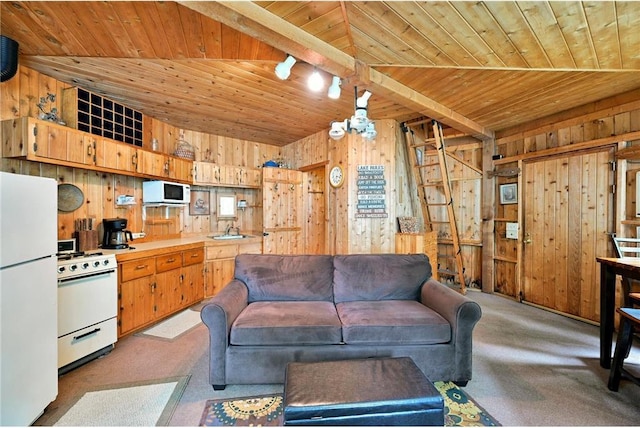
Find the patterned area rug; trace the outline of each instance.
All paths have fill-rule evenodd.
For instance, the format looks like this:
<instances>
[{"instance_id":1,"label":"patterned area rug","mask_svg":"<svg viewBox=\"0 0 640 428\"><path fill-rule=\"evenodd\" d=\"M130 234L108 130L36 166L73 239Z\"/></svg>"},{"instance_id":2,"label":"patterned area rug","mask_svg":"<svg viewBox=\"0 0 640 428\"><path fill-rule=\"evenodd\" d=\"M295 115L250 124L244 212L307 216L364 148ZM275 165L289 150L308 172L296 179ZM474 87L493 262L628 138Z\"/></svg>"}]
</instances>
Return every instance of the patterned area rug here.
<instances>
[{"instance_id":1,"label":"patterned area rug","mask_svg":"<svg viewBox=\"0 0 640 428\"><path fill-rule=\"evenodd\" d=\"M246 398L211 400L207 401L199 426L283 426L283 402L282 395L270 395ZM434 382L434 384L443 397L445 405L445 426L501 426L498 422L452 382Z\"/></svg>"}]
</instances>

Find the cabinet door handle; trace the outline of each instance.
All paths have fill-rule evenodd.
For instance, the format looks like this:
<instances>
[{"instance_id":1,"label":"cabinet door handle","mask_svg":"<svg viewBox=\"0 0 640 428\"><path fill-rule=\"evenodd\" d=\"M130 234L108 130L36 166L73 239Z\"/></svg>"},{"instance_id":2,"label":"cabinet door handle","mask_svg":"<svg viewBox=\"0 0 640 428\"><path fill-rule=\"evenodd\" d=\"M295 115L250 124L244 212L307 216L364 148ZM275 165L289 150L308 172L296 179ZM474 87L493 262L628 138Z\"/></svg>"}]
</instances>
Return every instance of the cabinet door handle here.
<instances>
[{"instance_id":1,"label":"cabinet door handle","mask_svg":"<svg viewBox=\"0 0 640 428\"><path fill-rule=\"evenodd\" d=\"M92 145L91 143L87 145L87 156L90 157L92 156Z\"/></svg>"},{"instance_id":2,"label":"cabinet door handle","mask_svg":"<svg viewBox=\"0 0 640 428\"><path fill-rule=\"evenodd\" d=\"M146 264L142 265L137 265L135 268L135 270L140 270L145 269L149 266Z\"/></svg>"},{"instance_id":3,"label":"cabinet door handle","mask_svg":"<svg viewBox=\"0 0 640 428\"><path fill-rule=\"evenodd\" d=\"M167 263L173 263L177 260L175 258L171 258L167 260Z\"/></svg>"},{"instance_id":4,"label":"cabinet door handle","mask_svg":"<svg viewBox=\"0 0 640 428\"><path fill-rule=\"evenodd\" d=\"M191 256L191 258L195 258L199 257L199 254L197 253L193 253Z\"/></svg>"}]
</instances>

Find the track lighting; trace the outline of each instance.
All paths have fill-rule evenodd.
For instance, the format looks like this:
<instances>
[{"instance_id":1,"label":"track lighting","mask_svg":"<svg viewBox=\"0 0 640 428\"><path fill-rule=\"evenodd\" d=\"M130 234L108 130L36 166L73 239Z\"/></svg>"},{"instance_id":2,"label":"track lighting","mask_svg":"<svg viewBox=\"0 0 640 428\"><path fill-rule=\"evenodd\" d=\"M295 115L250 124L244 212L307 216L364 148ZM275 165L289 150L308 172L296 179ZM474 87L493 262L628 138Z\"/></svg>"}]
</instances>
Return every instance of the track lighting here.
<instances>
[{"instance_id":1,"label":"track lighting","mask_svg":"<svg viewBox=\"0 0 640 428\"><path fill-rule=\"evenodd\" d=\"M275 73L278 78L282 80L286 80L289 76L292 68L296 61L295 57L288 55L286 59L275 67Z\"/></svg>"},{"instance_id":2,"label":"track lighting","mask_svg":"<svg viewBox=\"0 0 640 428\"><path fill-rule=\"evenodd\" d=\"M328 89L328 91L327 96L332 99L339 99L341 92L341 79L337 76L333 76L332 81L332 83Z\"/></svg>"},{"instance_id":3,"label":"track lighting","mask_svg":"<svg viewBox=\"0 0 640 428\"><path fill-rule=\"evenodd\" d=\"M308 81L308 86L310 90L314 92L318 92L322 90L324 86L324 81L317 69L314 69L313 73L309 76Z\"/></svg>"}]
</instances>

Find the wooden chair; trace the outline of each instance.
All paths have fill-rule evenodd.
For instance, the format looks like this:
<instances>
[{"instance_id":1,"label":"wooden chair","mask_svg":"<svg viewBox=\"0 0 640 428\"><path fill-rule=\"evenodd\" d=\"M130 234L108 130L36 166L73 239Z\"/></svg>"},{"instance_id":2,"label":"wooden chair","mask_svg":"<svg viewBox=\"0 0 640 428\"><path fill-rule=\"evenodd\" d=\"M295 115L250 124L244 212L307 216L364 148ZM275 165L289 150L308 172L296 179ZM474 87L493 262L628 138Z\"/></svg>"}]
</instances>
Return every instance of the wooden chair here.
<instances>
[{"instance_id":1,"label":"wooden chair","mask_svg":"<svg viewBox=\"0 0 640 428\"><path fill-rule=\"evenodd\" d=\"M622 375L636 384L640 386L640 378L633 375L623 367L624 360L629 354L633 340L634 331L640 331L640 309L630 308L618 308L617 311L620 314L621 324L617 338L613 361L611 368L608 384L608 389L612 391L618 391L620 382Z\"/></svg>"},{"instance_id":2,"label":"wooden chair","mask_svg":"<svg viewBox=\"0 0 640 428\"><path fill-rule=\"evenodd\" d=\"M640 238L625 238L612 235L612 237L616 253L616 257L629 257L640 258ZM622 283L624 295L624 307L632 307L635 305L640 305L640 292L634 290L640 289L640 281L631 280L623 277L622 279Z\"/></svg>"}]
</instances>

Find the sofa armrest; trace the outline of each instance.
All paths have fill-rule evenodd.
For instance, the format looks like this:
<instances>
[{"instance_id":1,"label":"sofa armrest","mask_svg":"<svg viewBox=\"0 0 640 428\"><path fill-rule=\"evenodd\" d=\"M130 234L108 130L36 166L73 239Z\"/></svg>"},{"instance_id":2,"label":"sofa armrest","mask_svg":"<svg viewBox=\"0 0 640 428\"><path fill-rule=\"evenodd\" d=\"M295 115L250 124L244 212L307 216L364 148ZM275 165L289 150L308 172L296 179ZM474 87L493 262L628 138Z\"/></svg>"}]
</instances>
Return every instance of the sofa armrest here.
<instances>
[{"instance_id":1,"label":"sofa armrest","mask_svg":"<svg viewBox=\"0 0 640 428\"><path fill-rule=\"evenodd\" d=\"M233 323L240 313L248 304L248 290L244 283L237 280L233 280L228 284L201 309L201 318L204 324L208 327L209 333L209 349L210 359L209 363L210 371L210 383L213 385L224 385L226 376L225 369L225 358L226 350L229 345L229 338L231 327Z\"/></svg>"},{"instance_id":2,"label":"sofa armrest","mask_svg":"<svg viewBox=\"0 0 640 428\"><path fill-rule=\"evenodd\" d=\"M472 336L474 327L481 317L482 313L480 306L474 301L431 278L425 282L421 290L421 303L437 312L447 320L451 327L451 340L455 348L456 379L463 380L471 379Z\"/></svg>"}]
</instances>

